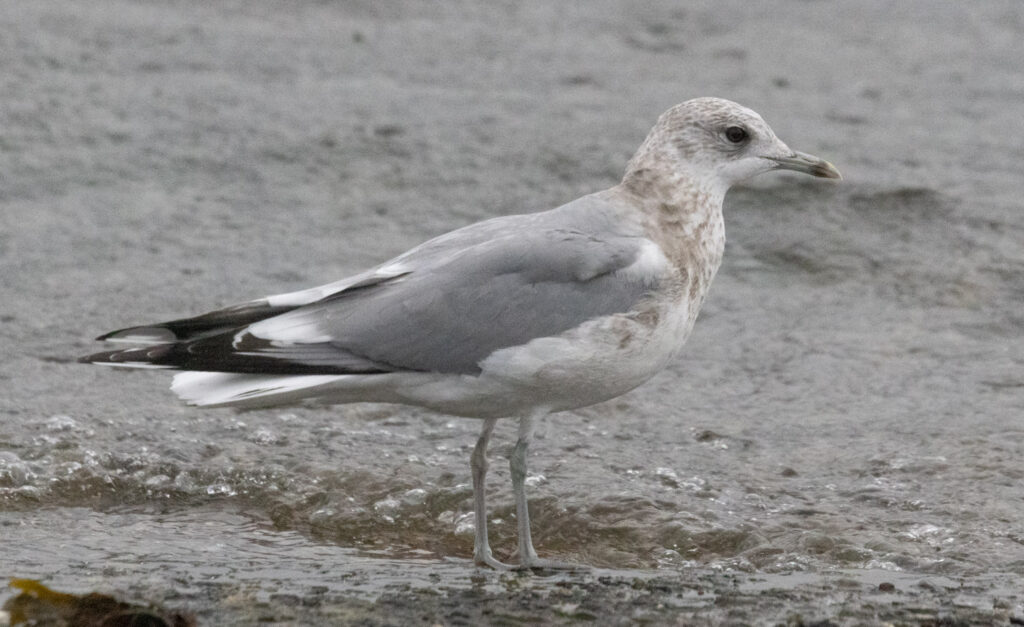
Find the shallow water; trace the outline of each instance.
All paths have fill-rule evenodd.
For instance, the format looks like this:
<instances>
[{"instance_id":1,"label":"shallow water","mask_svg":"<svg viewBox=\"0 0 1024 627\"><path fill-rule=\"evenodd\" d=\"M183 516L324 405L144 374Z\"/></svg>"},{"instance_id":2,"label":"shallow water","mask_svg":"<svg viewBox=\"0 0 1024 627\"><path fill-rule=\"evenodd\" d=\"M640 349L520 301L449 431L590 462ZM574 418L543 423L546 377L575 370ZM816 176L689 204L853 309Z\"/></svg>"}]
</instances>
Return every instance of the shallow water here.
<instances>
[{"instance_id":1,"label":"shallow water","mask_svg":"<svg viewBox=\"0 0 1024 627\"><path fill-rule=\"evenodd\" d=\"M648 3L634 14L607 2L580 9L517 2L490 14L454 4L439 12L314 3L289 12L260 3L161 6L110 1L75 7L43 2L4 11L0 59L7 95L0 105L0 338L7 358L0 362L0 575L38 578L73 592L97 588L176 602L222 622L246 622L247 610L291 595L326 612L344 599L388 599L392 610L443 581L451 598L483 586L480 598L501 599L510 585L548 590L570 581L621 610L586 581L669 577L678 611L710 620L786 619L785 602L759 615L760 581L822 601L801 606L813 618L837 618L834 601L848 589L861 594L860 619L880 617L872 588L888 574L901 590L927 579L940 592L925 604L933 615L963 607L1019 615L1024 575L1024 382L1022 371L1024 220L1020 200L1020 144L1013 133L1024 113L1024 19L1012 1L967 10L879 6L778 2L720 12L717 4ZM479 423L406 408L374 405L247 412L180 408L161 373L124 373L72 363L101 331L331 281L451 228L492 215L545 208L611 184L659 112L676 101L705 93L730 97L756 108L791 146L834 160L847 179L839 184L768 175L726 198L728 245L724 264L683 357L666 372L630 395L591 408L552 416L540 427L528 479L535 541L541 554L610 570L529 584L471 570L472 527L468 461ZM514 516L506 463L515 425L500 424L492 448L492 542L503 559L514 549ZM746 615L713 614L689 582L724 576L753 602Z\"/></svg>"}]
</instances>

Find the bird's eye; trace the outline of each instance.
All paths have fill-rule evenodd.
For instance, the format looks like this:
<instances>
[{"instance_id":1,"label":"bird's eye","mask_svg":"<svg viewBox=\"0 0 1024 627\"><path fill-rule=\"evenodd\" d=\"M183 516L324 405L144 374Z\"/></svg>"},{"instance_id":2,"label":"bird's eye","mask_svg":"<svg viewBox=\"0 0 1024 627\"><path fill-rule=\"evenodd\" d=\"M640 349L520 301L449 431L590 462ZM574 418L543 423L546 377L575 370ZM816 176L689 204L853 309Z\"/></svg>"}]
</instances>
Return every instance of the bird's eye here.
<instances>
[{"instance_id":1,"label":"bird's eye","mask_svg":"<svg viewBox=\"0 0 1024 627\"><path fill-rule=\"evenodd\" d=\"M735 144L741 143L747 140L749 136L747 131L743 127L737 126L731 126L725 129L725 136L728 141Z\"/></svg>"}]
</instances>

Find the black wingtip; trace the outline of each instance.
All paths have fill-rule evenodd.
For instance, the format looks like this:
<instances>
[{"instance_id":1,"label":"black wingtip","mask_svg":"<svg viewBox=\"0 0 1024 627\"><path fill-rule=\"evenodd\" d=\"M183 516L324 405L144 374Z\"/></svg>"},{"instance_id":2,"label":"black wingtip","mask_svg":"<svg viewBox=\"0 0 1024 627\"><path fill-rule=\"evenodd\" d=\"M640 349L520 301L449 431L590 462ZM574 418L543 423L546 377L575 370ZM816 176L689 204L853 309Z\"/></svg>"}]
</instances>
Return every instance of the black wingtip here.
<instances>
[{"instance_id":1,"label":"black wingtip","mask_svg":"<svg viewBox=\"0 0 1024 627\"><path fill-rule=\"evenodd\" d=\"M152 344L172 342L178 339L175 333L164 326L156 325L130 327L109 332L101 335L96 338L97 341L121 341L130 343L147 344Z\"/></svg>"},{"instance_id":2,"label":"black wingtip","mask_svg":"<svg viewBox=\"0 0 1024 627\"><path fill-rule=\"evenodd\" d=\"M117 353L121 351L105 351L103 352L95 353L79 357L76 361L79 363L96 364L109 363L117 360L112 358Z\"/></svg>"}]
</instances>

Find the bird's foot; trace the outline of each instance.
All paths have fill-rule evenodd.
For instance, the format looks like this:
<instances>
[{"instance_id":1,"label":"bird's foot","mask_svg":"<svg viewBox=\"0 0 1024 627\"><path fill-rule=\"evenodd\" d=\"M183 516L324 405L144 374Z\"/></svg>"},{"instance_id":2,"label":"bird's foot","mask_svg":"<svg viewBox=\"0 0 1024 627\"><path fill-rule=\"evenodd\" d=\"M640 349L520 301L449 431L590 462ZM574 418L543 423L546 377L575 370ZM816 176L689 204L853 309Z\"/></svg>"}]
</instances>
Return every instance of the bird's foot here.
<instances>
[{"instance_id":1,"label":"bird's foot","mask_svg":"<svg viewBox=\"0 0 1024 627\"><path fill-rule=\"evenodd\" d=\"M474 563L478 566L486 566L498 571L509 571L517 567L504 563L494 558L490 551L474 554Z\"/></svg>"},{"instance_id":2,"label":"bird's foot","mask_svg":"<svg viewBox=\"0 0 1024 627\"><path fill-rule=\"evenodd\" d=\"M533 556L526 559L522 560L518 567L519 570L524 570L543 571L547 570L564 571L580 571L589 570L589 567L583 564L579 564L541 558Z\"/></svg>"}]
</instances>

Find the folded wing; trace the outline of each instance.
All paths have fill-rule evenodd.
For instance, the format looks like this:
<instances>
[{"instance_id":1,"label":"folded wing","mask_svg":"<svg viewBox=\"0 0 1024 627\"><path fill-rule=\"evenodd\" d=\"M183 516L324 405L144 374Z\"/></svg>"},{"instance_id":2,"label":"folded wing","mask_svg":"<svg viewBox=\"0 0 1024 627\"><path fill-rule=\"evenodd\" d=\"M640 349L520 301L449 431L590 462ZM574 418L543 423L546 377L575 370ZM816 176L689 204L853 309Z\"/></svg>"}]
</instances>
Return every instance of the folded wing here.
<instances>
[{"instance_id":1,"label":"folded wing","mask_svg":"<svg viewBox=\"0 0 1024 627\"><path fill-rule=\"evenodd\" d=\"M377 269L331 286L270 298L184 320L128 329L102 336L107 339L149 338L150 346L91 355L82 361L119 365L262 374L369 374L399 371L418 371L467 374L479 373L479 363L496 350L564 332L594 318L628 311L657 285L660 267L646 254L654 244L638 237L597 237L574 229L496 229L489 225L486 238L476 234L426 244Z\"/></svg>"}]
</instances>

